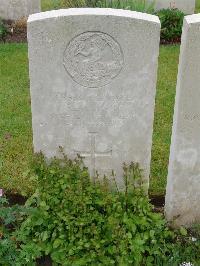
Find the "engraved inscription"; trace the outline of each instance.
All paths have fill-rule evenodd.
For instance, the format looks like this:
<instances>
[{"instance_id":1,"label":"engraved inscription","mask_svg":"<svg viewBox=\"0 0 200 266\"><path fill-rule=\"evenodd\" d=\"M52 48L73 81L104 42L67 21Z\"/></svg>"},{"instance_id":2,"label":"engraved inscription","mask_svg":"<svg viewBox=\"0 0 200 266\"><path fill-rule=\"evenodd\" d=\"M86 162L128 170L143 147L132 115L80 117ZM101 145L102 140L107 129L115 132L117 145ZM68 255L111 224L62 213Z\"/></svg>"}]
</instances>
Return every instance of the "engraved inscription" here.
<instances>
[{"instance_id":1,"label":"engraved inscription","mask_svg":"<svg viewBox=\"0 0 200 266\"><path fill-rule=\"evenodd\" d=\"M107 34L100 32L85 32L80 35L75 37L68 45L64 53L64 64L65 68L74 81L83 86L92 88L99 87L103 86L111 82L120 72L124 64L123 54L120 45L112 37Z\"/></svg>"},{"instance_id":2,"label":"engraved inscription","mask_svg":"<svg viewBox=\"0 0 200 266\"><path fill-rule=\"evenodd\" d=\"M190 122L195 121L199 121L200 119L200 114L196 113L189 113L191 114L186 114L184 115L184 119L190 121Z\"/></svg>"},{"instance_id":3,"label":"engraved inscription","mask_svg":"<svg viewBox=\"0 0 200 266\"><path fill-rule=\"evenodd\" d=\"M96 174L96 158L99 157L111 157L112 155L112 150L110 150L103 152L97 152L96 149L96 137L97 133L95 132L90 132L90 144L91 146L90 151L73 151L78 154L83 158L85 158L89 157L91 161L91 174L94 178Z\"/></svg>"},{"instance_id":4,"label":"engraved inscription","mask_svg":"<svg viewBox=\"0 0 200 266\"><path fill-rule=\"evenodd\" d=\"M146 102L141 101L138 105L133 95L124 95L123 92L116 95L108 94L110 93L96 97L96 93L84 99L84 89L82 92L75 95L68 93L57 93L57 99L61 102L60 106L56 110L52 109L51 117L55 121L60 120L62 125L68 127L74 127L76 126L86 128L91 132L98 131L103 127L104 127L106 131L109 127L115 127L119 128L123 125L127 123L128 119L132 121L136 119L136 113L132 111L133 106L140 108L145 108ZM87 113L92 114L89 116L84 114Z\"/></svg>"}]
</instances>

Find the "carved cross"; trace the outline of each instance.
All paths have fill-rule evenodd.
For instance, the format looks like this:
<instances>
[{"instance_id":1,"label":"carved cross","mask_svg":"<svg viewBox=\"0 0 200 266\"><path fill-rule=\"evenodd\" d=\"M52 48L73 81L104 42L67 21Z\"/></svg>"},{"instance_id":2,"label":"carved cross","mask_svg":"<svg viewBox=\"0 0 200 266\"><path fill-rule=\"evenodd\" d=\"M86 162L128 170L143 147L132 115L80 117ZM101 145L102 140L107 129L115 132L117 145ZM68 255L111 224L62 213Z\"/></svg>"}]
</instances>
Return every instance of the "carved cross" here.
<instances>
[{"instance_id":1,"label":"carved cross","mask_svg":"<svg viewBox=\"0 0 200 266\"><path fill-rule=\"evenodd\" d=\"M80 155L80 157L85 158L86 158L90 157L91 161L91 173L94 178L96 174L96 158L99 157L111 157L112 155L112 150L108 150L104 152L97 152L96 149L96 137L97 133L95 132L91 132L89 133L90 137L90 144L91 146L90 151L75 151L76 153Z\"/></svg>"}]
</instances>

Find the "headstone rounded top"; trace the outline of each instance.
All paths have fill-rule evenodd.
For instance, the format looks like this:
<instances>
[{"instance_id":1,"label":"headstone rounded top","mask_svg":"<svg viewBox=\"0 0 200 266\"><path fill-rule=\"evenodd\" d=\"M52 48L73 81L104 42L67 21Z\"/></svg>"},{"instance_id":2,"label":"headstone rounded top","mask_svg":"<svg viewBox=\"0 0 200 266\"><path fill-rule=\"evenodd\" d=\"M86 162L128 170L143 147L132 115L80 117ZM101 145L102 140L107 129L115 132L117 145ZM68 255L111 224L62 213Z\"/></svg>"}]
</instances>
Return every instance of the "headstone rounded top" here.
<instances>
[{"instance_id":1,"label":"headstone rounded top","mask_svg":"<svg viewBox=\"0 0 200 266\"><path fill-rule=\"evenodd\" d=\"M184 17L185 21L189 24L194 23L200 23L200 14L195 14L191 15L185 16L185 19Z\"/></svg>"},{"instance_id":2,"label":"headstone rounded top","mask_svg":"<svg viewBox=\"0 0 200 266\"><path fill-rule=\"evenodd\" d=\"M66 49L64 55L64 64L65 68L74 81L83 86L88 87L100 87L105 85L111 82L120 72L123 66L124 62L123 53L120 46L117 41L107 34L100 32L84 32L71 40Z\"/></svg>"},{"instance_id":3,"label":"headstone rounded top","mask_svg":"<svg viewBox=\"0 0 200 266\"><path fill-rule=\"evenodd\" d=\"M96 15L105 16L113 16L124 17L141 20L159 24L160 26L160 21L158 17L158 16L153 15L134 11L120 9L104 8L71 8L67 9L63 9L48 11L30 15L28 21L29 22L37 21L38 20L42 20L50 18L55 18L69 16L78 16L89 15L93 15L98 16Z\"/></svg>"}]
</instances>

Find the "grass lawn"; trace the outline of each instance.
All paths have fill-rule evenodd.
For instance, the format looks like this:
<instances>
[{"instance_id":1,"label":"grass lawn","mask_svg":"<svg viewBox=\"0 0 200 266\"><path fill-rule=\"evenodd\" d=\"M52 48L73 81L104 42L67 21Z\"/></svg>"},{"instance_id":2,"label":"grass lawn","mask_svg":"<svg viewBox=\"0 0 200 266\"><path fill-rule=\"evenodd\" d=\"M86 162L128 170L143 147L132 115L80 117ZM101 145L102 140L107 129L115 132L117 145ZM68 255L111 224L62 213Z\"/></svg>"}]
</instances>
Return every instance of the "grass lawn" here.
<instances>
[{"instance_id":1,"label":"grass lawn","mask_svg":"<svg viewBox=\"0 0 200 266\"><path fill-rule=\"evenodd\" d=\"M154 194L161 194L165 190L168 164L169 156L169 151L171 140L171 133L173 117L174 102L175 96L177 74L179 57L179 45L175 46L161 46L160 51L159 63L158 76L157 86L156 105L155 109L154 130L153 138L152 157L151 173L150 186L150 192Z\"/></svg>"},{"instance_id":2,"label":"grass lawn","mask_svg":"<svg viewBox=\"0 0 200 266\"><path fill-rule=\"evenodd\" d=\"M26 173L28 169L28 164L32 151L32 143L31 120L30 103L28 73L27 45L23 44L10 44L2 45L1 43L0 48L0 112L1 116L0 123L0 187L10 189L21 192L27 191L31 186L29 181L26 177Z\"/></svg>"},{"instance_id":3,"label":"grass lawn","mask_svg":"<svg viewBox=\"0 0 200 266\"><path fill-rule=\"evenodd\" d=\"M200 0L196 0L196 13L200 13Z\"/></svg>"},{"instance_id":4,"label":"grass lawn","mask_svg":"<svg viewBox=\"0 0 200 266\"><path fill-rule=\"evenodd\" d=\"M32 190L32 184L29 178L29 164L32 154L31 114L29 89L28 72L27 44L0 44L0 111L1 115L0 124L0 187L25 194ZM173 110L176 82L179 51L179 46L161 46L160 51L158 78L155 117L151 173L150 188L151 193L156 194L164 192L166 184L167 169L169 152L171 129Z\"/></svg>"}]
</instances>

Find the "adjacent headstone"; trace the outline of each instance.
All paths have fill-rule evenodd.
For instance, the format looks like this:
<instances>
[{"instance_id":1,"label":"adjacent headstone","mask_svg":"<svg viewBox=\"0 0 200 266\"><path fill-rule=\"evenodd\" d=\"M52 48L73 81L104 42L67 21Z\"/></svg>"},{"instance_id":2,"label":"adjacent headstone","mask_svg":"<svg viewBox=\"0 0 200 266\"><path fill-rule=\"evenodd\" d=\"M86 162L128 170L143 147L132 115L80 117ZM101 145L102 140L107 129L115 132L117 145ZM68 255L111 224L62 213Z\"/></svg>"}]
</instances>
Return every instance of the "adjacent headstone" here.
<instances>
[{"instance_id":1,"label":"adjacent headstone","mask_svg":"<svg viewBox=\"0 0 200 266\"><path fill-rule=\"evenodd\" d=\"M186 14L194 14L195 8L195 0L148 0L149 3L155 2L155 9L158 10L170 8L176 8L180 10Z\"/></svg>"},{"instance_id":2,"label":"adjacent headstone","mask_svg":"<svg viewBox=\"0 0 200 266\"><path fill-rule=\"evenodd\" d=\"M175 112L174 117L171 150L169 168L167 189L165 210L167 219L177 225L187 225L191 223L200 222L200 14L198 15L187 16L184 21L179 69L176 97Z\"/></svg>"},{"instance_id":3,"label":"adjacent headstone","mask_svg":"<svg viewBox=\"0 0 200 266\"><path fill-rule=\"evenodd\" d=\"M40 12L41 8L41 5L40 0L0 0L0 18L5 19L15 20L19 19L23 17L27 17L31 14L35 13Z\"/></svg>"},{"instance_id":4,"label":"adjacent headstone","mask_svg":"<svg viewBox=\"0 0 200 266\"><path fill-rule=\"evenodd\" d=\"M42 151L48 158L59 155L59 146L63 147L66 154L71 158L75 158L78 153L88 167L92 176L98 172L100 176L105 175L110 176L113 169L116 174L117 180L122 183L123 172L122 167L123 162L129 163L133 161L139 163L144 170L144 179L148 183L151 154L152 134L156 83L157 63L159 48L160 24L159 19L155 16L123 10L105 9L70 9L46 12L30 16L28 22L28 33L32 111L34 152Z\"/></svg>"}]
</instances>

